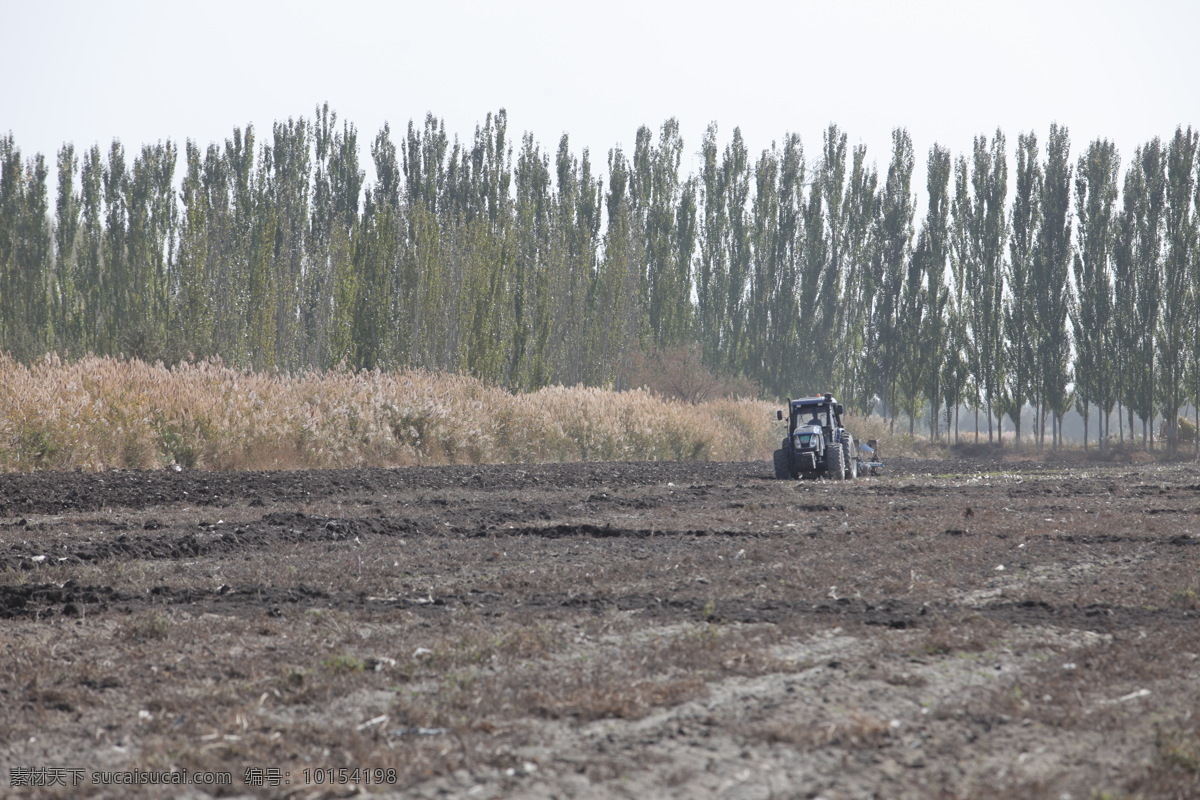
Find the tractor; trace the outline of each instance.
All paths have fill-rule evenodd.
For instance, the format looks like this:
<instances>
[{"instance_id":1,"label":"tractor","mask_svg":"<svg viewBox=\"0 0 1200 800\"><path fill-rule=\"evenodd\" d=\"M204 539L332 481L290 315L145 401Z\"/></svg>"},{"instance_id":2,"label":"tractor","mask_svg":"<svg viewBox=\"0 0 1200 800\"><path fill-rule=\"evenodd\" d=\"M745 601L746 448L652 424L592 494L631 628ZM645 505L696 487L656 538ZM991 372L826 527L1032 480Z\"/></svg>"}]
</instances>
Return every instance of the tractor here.
<instances>
[{"instance_id":1,"label":"tractor","mask_svg":"<svg viewBox=\"0 0 1200 800\"><path fill-rule=\"evenodd\" d=\"M843 426L844 408L830 393L788 401L788 436L774 453L774 469L776 479L788 479L824 477L835 480L854 479L865 469L874 474L883 466L876 459L876 446L857 446L852 436ZM777 412L777 420L784 420L783 410ZM862 458L863 454L869 455L867 461Z\"/></svg>"}]
</instances>

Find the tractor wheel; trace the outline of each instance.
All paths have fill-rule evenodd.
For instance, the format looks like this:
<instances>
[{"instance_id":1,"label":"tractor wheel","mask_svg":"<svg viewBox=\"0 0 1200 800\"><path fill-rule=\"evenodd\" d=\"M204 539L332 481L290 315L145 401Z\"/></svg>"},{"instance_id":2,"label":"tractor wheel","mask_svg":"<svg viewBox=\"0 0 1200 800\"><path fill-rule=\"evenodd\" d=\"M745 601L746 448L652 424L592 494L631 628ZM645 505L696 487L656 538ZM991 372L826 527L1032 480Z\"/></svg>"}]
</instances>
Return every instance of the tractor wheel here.
<instances>
[{"instance_id":1,"label":"tractor wheel","mask_svg":"<svg viewBox=\"0 0 1200 800\"><path fill-rule=\"evenodd\" d=\"M846 463L846 469L847 479L853 480L858 477L858 461L851 452L853 445L852 441L846 445L844 452Z\"/></svg>"},{"instance_id":2,"label":"tractor wheel","mask_svg":"<svg viewBox=\"0 0 1200 800\"><path fill-rule=\"evenodd\" d=\"M788 460L788 453L782 448L774 451L773 460L775 475L776 479L783 480L788 479L791 475Z\"/></svg>"},{"instance_id":3,"label":"tractor wheel","mask_svg":"<svg viewBox=\"0 0 1200 800\"><path fill-rule=\"evenodd\" d=\"M826 459L826 477L835 480L844 480L846 476L845 453L841 445L837 445L828 447Z\"/></svg>"}]
</instances>

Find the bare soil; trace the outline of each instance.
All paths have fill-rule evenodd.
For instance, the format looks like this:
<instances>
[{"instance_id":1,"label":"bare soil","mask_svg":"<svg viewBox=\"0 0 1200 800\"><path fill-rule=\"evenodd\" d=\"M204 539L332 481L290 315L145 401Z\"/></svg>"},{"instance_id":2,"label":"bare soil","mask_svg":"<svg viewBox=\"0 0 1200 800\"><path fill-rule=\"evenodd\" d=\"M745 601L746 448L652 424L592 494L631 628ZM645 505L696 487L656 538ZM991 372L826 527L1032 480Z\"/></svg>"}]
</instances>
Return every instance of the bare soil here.
<instances>
[{"instance_id":1,"label":"bare soil","mask_svg":"<svg viewBox=\"0 0 1200 800\"><path fill-rule=\"evenodd\" d=\"M610 463L235 473L184 471L7 475L0 478L0 791L4 797L243 797L822 798L1200 798L1200 467L1011 461L984 455L950 461L892 461L885 475L848 482L772 480L769 463ZM151 785L166 774L186 785Z\"/></svg>"}]
</instances>

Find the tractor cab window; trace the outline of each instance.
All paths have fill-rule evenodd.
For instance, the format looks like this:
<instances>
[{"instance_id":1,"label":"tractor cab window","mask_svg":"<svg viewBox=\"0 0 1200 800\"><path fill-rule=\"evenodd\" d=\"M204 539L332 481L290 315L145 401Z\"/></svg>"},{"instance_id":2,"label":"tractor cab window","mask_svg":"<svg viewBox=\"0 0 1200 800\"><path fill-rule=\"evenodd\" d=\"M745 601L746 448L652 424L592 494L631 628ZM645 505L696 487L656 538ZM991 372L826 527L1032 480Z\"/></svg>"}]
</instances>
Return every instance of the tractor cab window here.
<instances>
[{"instance_id":1,"label":"tractor cab window","mask_svg":"<svg viewBox=\"0 0 1200 800\"><path fill-rule=\"evenodd\" d=\"M797 425L813 425L823 427L828 427L828 416L823 409L814 409L809 411L805 411L798 415L797 420Z\"/></svg>"}]
</instances>

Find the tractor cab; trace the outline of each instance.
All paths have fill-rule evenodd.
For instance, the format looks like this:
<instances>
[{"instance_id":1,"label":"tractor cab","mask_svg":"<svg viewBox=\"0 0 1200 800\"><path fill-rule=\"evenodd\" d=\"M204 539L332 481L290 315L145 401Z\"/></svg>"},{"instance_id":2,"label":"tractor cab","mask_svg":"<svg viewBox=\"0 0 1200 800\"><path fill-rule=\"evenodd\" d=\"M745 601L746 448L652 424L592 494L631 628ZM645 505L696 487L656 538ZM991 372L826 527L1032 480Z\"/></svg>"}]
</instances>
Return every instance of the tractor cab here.
<instances>
[{"instance_id":1,"label":"tractor cab","mask_svg":"<svg viewBox=\"0 0 1200 800\"><path fill-rule=\"evenodd\" d=\"M819 427L823 433L843 428L842 418L844 411L842 404L837 402L830 393L818 396L789 400L789 430L794 436L800 427ZM783 411L777 411L777 418L783 420Z\"/></svg>"}]
</instances>

